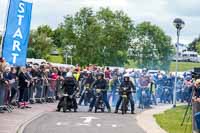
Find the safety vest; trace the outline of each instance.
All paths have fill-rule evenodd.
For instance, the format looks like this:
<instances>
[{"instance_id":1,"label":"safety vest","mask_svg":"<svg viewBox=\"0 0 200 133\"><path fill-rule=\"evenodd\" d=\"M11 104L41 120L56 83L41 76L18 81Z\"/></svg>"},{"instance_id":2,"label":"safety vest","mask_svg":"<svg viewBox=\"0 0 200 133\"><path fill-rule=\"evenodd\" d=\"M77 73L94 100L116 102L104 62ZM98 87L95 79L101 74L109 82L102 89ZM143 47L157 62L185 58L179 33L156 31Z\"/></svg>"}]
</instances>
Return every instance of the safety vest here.
<instances>
[{"instance_id":1,"label":"safety vest","mask_svg":"<svg viewBox=\"0 0 200 133\"><path fill-rule=\"evenodd\" d=\"M78 73L74 74L74 76L77 82L79 80L80 74L81 73Z\"/></svg>"}]
</instances>

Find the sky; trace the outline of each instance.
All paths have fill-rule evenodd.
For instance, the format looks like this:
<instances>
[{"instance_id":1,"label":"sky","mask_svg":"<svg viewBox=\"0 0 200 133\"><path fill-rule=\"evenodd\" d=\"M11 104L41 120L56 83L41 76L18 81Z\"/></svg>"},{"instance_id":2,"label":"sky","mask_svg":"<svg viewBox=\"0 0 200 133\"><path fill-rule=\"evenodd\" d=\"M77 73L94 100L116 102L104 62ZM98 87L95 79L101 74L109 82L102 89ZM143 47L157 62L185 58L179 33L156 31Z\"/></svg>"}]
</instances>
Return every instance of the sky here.
<instances>
[{"instance_id":1,"label":"sky","mask_svg":"<svg viewBox=\"0 0 200 133\"><path fill-rule=\"evenodd\" d=\"M174 44L176 41L176 30L172 23L175 18L179 18L183 19L186 25L181 32L180 43L187 44L191 42L195 38L199 36L200 32L200 27L199 29L200 21L200 10L199 6L200 4L200 0L33 0L33 9L31 27L33 29L37 28L37 26L44 24L49 24L54 30L63 20L63 16L68 15L73 15L83 7L90 7L97 11L101 7L109 7L113 10L122 10L129 15L136 24L140 23L144 21L149 21L153 24L157 25L164 30L166 34L172 37ZM2 31L4 23L8 0L0 0L0 31Z\"/></svg>"}]
</instances>

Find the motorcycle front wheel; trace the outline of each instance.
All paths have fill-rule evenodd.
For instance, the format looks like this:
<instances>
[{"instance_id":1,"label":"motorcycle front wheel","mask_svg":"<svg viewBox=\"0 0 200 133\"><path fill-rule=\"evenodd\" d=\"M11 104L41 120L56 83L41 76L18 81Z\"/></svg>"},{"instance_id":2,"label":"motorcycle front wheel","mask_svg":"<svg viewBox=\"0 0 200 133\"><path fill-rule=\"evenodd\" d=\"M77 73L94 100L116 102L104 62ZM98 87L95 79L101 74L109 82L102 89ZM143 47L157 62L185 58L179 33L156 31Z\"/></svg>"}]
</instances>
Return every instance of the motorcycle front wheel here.
<instances>
[{"instance_id":1,"label":"motorcycle front wheel","mask_svg":"<svg viewBox=\"0 0 200 133\"><path fill-rule=\"evenodd\" d=\"M67 98L64 98L63 105L63 112L66 112L67 110Z\"/></svg>"},{"instance_id":2,"label":"motorcycle front wheel","mask_svg":"<svg viewBox=\"0 0 200 133\"><path fill-rule=\"evenodd\" d=\"M125 98L123 98L122 102L122 106L121 109L122 107L121 111L122 109L122 114L126 114L126 102Z\"/></svg>"}]
</instances>

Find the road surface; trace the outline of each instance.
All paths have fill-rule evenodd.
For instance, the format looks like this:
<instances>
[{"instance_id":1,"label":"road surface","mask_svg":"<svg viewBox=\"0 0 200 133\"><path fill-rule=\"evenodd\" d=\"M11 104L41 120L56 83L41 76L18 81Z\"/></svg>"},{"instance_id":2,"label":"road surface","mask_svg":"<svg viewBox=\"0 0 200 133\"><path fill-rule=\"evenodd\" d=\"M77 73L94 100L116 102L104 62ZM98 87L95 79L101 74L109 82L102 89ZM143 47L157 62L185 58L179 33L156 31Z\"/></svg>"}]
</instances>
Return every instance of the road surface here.
<instances>
[{"instance_id":1,"label":"road surface","mask_svg":"<svg viewBox=\"0 0 200 133\"><path fill-rule=\"evenodd\" d=\"M24 133L145 133L137 124L135 117L136 115L129 114L123 115L119 113L120 114L108 113L89 113L85 111L87 110L81 109L83 110L76 113L71 112L73 113L66 112L68 113L58 112L49 112L43 115L37 119L33 121L24 129Z\"/></svg>"}]
</instances>

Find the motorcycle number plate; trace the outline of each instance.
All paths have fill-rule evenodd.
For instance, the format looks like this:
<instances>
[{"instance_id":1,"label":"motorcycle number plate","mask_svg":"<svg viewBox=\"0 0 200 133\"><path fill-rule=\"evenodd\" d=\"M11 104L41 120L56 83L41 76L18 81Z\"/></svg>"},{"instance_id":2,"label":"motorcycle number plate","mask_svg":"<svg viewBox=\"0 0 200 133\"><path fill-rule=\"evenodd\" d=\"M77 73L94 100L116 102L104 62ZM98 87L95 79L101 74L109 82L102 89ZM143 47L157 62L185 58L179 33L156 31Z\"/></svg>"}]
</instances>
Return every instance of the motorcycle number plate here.
<instances>
[{"instance_id":1,"label":"motorcycle number plate","mask_svg":"<svg viewBox=\"0 0 200 133\"><path fill-rule=\"evenodd\" d=\"M102 91L100 89L96 89L96 92L99 93Z\"/></svg>"}]
</instances>

